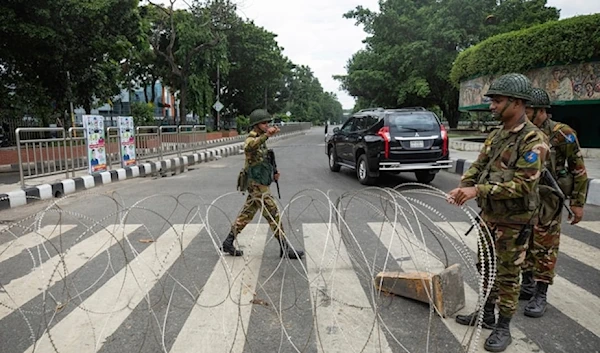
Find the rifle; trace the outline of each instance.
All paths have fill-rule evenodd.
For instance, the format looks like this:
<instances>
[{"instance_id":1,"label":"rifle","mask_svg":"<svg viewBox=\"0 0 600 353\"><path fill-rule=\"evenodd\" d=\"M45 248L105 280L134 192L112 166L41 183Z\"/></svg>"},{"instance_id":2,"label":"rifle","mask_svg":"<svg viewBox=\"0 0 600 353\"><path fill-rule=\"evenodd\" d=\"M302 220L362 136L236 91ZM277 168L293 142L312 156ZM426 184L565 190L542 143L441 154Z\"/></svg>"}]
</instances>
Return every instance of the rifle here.
<instances>
[{"instance_id":1,"label":"rifle","mask_svg":"<svg viewBox=\"0 0 600 353\"><path fill-rule=\"evenodd\" d=\"M565 202L567 198L550 172L547 168L544 168L541 173L541 178L546 184L548 186L552 188L560 199L561 204L565 207L570 216L571 217L575 216L570 208Z\"/></svg>"},{"instance_id":2,"label":"rifle","mask_svg":"<svg viewBox=\"0 0 600 353\"><path fill-rule=\"evenodd\" d=\"M274 152L272 149L268 149L268 155L269 163L272 165L273 169L273 175L278 174L277 166ZM274 178L275 183L276 183L278 195L279 199L281 199L280 190L279 184L277 179L276 181Z\"/></svg>"}]
</instances>

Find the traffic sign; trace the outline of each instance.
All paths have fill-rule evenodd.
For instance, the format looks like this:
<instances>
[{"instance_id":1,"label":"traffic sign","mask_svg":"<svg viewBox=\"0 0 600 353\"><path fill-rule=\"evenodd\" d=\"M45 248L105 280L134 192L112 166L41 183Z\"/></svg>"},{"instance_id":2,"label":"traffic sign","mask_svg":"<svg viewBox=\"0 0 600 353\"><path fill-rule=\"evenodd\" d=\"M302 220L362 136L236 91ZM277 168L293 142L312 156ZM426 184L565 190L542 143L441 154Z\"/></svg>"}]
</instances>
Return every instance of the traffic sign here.
<instances>
[{"instance_id":1,"label":"traffic sign","mask_svg":"<svg viewBox=\"0 0 600 353\"><path fill-rule=\"evenodd\" d=\"M214 103L213 107L217 112L220 112L224 107L224 106L221 102L217 100L215 104Z\"/></svg>"}]
</instances>

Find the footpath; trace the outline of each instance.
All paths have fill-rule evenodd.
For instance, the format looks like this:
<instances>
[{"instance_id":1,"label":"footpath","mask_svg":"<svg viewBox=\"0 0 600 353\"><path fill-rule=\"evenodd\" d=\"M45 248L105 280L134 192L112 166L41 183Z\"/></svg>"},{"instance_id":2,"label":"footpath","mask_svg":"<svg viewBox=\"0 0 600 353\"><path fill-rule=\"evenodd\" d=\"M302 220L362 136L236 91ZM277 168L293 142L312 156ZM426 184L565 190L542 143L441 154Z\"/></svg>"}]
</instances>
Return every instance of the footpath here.
<instances>
[{"instance_id":1,"label":"footpath","mask_svg":"<svg viewBox=\"0 0 600 353\"><path fill-rule=\"evenodd\" d=\"M454 162L452 168L446 171L461 175L465 172L476 159L483 145L482 143L472 142L467 142L459 140L454 141L450 140L450 157ZM588 183L588 191L586 204L600 206L600 149L582 149L583 154L589 180Z\"/></svg>"}]
</instances>

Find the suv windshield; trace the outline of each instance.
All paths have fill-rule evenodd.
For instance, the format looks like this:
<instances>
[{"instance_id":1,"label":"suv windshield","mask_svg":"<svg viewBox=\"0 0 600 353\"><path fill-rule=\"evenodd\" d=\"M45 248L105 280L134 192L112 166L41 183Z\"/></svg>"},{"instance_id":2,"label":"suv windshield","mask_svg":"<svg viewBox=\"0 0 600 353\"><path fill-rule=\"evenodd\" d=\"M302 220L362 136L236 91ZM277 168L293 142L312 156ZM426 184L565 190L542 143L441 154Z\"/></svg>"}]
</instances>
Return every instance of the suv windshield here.
<instances>
[{"instance_id":1,"label":"suv windshield","mask_svg":"<svg viewBox=\"0 0 600 353\"><path fill-rule=\"evenodd\" d=\"M437 130L439 124L435 116L428 112L414 112L410 113L391 113L388 117L388 122L391 132L422 131L428 131Z\"/></svg>"}]
</instances>

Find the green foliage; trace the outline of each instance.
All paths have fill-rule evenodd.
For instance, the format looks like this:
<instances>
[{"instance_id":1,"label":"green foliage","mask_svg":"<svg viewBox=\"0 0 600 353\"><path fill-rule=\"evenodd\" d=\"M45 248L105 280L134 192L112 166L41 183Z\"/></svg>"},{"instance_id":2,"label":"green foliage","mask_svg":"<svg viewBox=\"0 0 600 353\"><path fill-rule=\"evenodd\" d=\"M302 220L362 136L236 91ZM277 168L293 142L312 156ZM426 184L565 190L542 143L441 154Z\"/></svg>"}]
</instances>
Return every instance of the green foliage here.
<instances>
[{"instance_id":1,"label":"green foliage","mask_svg":"<svg viewBox=\"0 0 600 353\"><path fill-rule=\"evenodd\" d=\"M0 47L0 85L12 87L17 94L28 92L28 99L13 101L15 112L22 114L33 111L40 112L44 111L61 118L68 107L68 103L71 99L76 106L91 107L95 98L103 101L119 92L120 70L120 62L127 54L132 45L137 42L140 32L140 21L137 9L137 0L91 0L83 2L76 0L13 0L0 3L0 26L3 43ZM27 82L35 82L35 88Z\"/></svg>"},{"instance_id":2,"label":"green foliage","mask_svg":"<svg viewBox=\"0 0 600 353\"><path fill-rule=\"evenodd\" d=\"M376 12L360 7L348 12L345 17L356 21L357 25L362 25L367 33L366 48L354 54L347 64L347 75L335 76L349 94L357 98L357 109L369 107L389 107L410 106L439 107L451 125L456 125L459 117L458 106L458 91L449 78L452 65L459 52L492 35L557 19L559 14L555 8L546 7L546 0L447 0L443 1L427 0L389 0L380 2L380 11Z\"/></svg>"},{"instance_id":3,"label":"green foliage","mask_svg":"<svg viewBox=\"0 0 600 353\"><path fill-rule=\"evenodd\" d=\"M69 102L88 111L118 94L121 89L143 89L143 103L132 104L132 113L138 125L154 123L151 107L144 103L156 102L155 85L159 82L174 92L179 102L178 122L183 122L189 110L202 118L217 115L212 106L218 94L225 107L221 112L221 119L232 121L266 105L270 112L283 114L290 110L298 120L320 122L341 116L341 106L333 94L326 92L308 67L294 65L283 55L275 34L239 16L231 0L191 1L191 8L178 10L149 1L149 5L138 6L138 0L11 0L0 2L0 31L2 38L0 49L0 114L4 117L30 115L46 124L57 118L63 118L69 110Z\"/></svg>"},{"instance_id":4,"label":"green foliage","mask_svg":"<svg viewBox=\"0 0 600 353\"><path fill-rule=\"evenodd\" d=\"M131 104L131 114L133 118L135 126L148 126L155 125L155 122L153 105L150 103L135 102Z\"/></svg>"},{"instance_id":5,"label":"green foliage","mask_svg":"<svg viewBox=\"0 0 600 353\"><path fill-rule=\"evenodd\" d=\"M237 132L240 133L240 134L245 132L248 131L249 123L249 117L243 116L244 115L240 115L236 117L236 120Z\"/></svg>"},{"instance_id":6,"label":"green foliage","mask_svg":"<svg viewBox=\"0 0 600 353\"><path fill-rule=\"evenodd\" d=\"M600 14L585 16L580 16L558 21L551 22L525 29L501 34L490 38L462 52L457 58L452 68L450 76L453 83L457 86L460 81L473 77L490 74L503 74L509 72L524 72L536 67L577 62L600 58Z\"/></svg>"}]
</instances>

